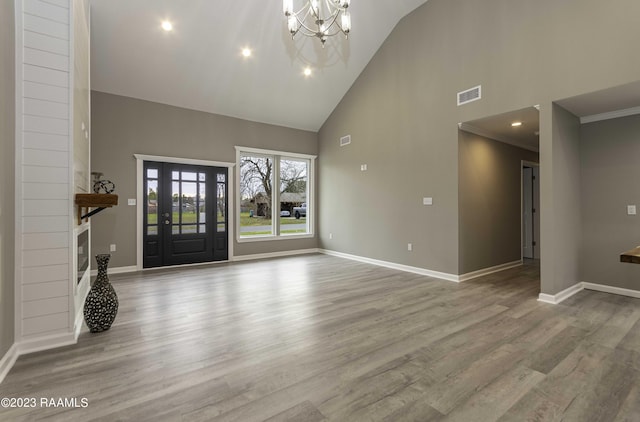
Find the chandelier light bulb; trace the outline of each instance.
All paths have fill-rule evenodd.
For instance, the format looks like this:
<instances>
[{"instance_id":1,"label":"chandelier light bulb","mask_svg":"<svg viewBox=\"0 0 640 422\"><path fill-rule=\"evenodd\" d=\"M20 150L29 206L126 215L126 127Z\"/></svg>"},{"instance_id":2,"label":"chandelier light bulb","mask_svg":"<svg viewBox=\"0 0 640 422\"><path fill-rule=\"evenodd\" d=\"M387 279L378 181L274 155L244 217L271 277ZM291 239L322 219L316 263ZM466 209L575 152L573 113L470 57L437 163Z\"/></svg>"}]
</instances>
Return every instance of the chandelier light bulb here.
<instances>
[{"instance_id":1,"label":"chandelier light bulb","mask_svg":"<svg viewBox=\"0 0 640 422\"><path fill-rule=\"evenodd\" d=\"M345 33L345 34L350 32L351 27L351 23L350 12L346 11L342 13L341 18L341 23L342 29Z\"/></svg>"},{"instance_id":2,"label":"chandelier light bulb","mask_svg":"<svg viewBox=\"0 0 640 422\"><path fill-rule=\"evenodd\" d=\"M295 16L291 15L290 15L288 19L288 28L291 34L295 34L298 30L298 22Z\"/></svg>"},{"instance_id":3,"label":"chandelier light bulb","mask_svg":"<svg viewBox=\"0 0 640 422\"><path fill-rule=\"evenodd\" d=\"M293 0L283 0L283 13L287 16L291 15L293 12Z\"/></svg>"}]
</instances>

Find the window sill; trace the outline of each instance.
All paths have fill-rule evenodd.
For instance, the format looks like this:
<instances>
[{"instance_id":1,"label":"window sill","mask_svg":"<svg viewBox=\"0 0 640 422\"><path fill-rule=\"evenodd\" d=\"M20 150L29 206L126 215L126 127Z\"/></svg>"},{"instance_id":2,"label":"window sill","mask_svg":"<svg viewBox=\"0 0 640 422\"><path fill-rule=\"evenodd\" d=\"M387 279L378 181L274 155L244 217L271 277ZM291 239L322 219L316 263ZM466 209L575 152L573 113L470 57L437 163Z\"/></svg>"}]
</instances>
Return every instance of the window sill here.
<instances>
[{"instance_id":1,"label":"window sill","mask_svg":"<svg viewBox=\"0 0 640 422\"><path fill-rule=\"evenodd\" d=\"M294 240L314 238L316 236L312 233L308 233L304 234L297 234L274 236L276 235L270 235L250 237L238 237L237 240L238 243L251 243L255 242L276 241Z\"/></svg>"}]
</instances>

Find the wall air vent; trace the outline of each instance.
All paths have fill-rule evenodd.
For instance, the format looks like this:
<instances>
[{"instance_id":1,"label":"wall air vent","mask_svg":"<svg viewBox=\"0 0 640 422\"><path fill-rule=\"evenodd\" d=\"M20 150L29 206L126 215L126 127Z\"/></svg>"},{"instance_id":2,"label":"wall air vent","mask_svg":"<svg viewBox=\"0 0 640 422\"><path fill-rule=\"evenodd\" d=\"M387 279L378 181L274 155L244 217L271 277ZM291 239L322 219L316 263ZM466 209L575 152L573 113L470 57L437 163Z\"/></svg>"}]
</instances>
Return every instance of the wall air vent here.
<instances>
[{"instance_id":1,"label":"wall air vent","mask_svg":"<svg viewBox=\"0 0 640 422\"><path fill-rule=\"evenodd\" d=\"M457 105L459 106L481 99L481 86L479 85L473 88L457 93Z\"/></svg>"},{"instance_id":2,"label":"wall air vent","mask_svg":"<svg viewBox=\"0 0 640 422\"><path fill-rule=\"evenodd\" d=\"M345 146L351 143L351 136L349 135L347 135L340 138L340 147Z\"/></svg>"}]
</instances>

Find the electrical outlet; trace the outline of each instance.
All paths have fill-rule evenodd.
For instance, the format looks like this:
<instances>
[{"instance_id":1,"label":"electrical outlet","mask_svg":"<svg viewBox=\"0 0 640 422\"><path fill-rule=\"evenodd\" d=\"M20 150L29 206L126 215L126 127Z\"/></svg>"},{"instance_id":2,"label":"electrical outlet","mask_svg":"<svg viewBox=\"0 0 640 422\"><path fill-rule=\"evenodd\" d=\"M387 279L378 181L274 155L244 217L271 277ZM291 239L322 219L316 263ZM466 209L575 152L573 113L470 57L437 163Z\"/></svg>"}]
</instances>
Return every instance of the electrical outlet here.
<instances>
[{"instance_id":1,"label":"electrical outlet","mask_svg":"<svg viewBox=\"0 0 640 422\"><path fill-rule=\"evenodd\" d=\"M368 167L367 168L367 164L362 164L361 167L361 171L367 171Z\"/></svg>"},{"instance_id":2,"label":"electrical outlet","mask_svg":"<svg viewBox=\"0 0 640 422\"><path fill-rule=\"evenodd\" d=\"M116 250L116 244L111 244L110 247L110 252L115 252Z\"/></svg>"},{"instance_id":3,"label":"electrical outlet","mask_svg":"<svg viewBox=\"0 0 640 422\"><path fill-rule=\"evenodd\" d=\"M630 215L636 215L636 205L627 205L627 214Z\"/></svg>"},{"instance_id":4,"label":"electrical outlet","mask_svg":"<svg viewBox=\"0 0 640 422\"><path fill-rule=\"evenodd\" d=\"M329 233L329 239L333 239L333 234L331 233Z\"/></svg>"},{"instance_id":5,"label":"electrical outlet","mask_svg":"<svg viewBox=\"0 0 640 422\"><path fill-rule=\"evenodd\" d=\"M412 251L412 243L408 243L407 248L408 251Z\"/></svg>"},{"instance_id":6,"label":"electrical outlet","mask_svg":"<svg viewBox=\"0 0 640 422\"><path fill-rule=\"evenodd\" d=\"M431 197L424 197L423 200L423 205L433 205L433 198Z\"/></svg>"}]
</instances>

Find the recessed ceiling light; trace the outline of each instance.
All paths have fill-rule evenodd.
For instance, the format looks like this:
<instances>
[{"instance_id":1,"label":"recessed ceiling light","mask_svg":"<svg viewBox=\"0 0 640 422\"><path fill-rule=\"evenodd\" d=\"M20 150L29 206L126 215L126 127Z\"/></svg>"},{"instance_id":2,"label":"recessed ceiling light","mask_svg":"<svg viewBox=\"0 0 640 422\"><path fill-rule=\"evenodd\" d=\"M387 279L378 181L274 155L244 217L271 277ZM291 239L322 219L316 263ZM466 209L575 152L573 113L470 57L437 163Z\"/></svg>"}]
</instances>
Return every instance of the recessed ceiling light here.
<instances>
[{"instance_id":1,"label":"recessed ceiling light","mask_svg":"<svg viewBox=\"0 0 640 422\"><path fill-rule=\"evenodd\" d=\"M243 48L242 51L242 55L245 57L250 57L252 54L252 50L249 48Z\"/></svg>"},{"instance_id":2,"label":"recessed ceiling light","mask_svg":"<svg viewBox=\"0 0 640 422\"><path fill-rule=\"evenodd\" d=\"M510 125L513 127L517 127L522 126L522 122L514 122Z\"/></svg>"},{"instance_id":3,"label":"recessed ceiling light","mask_svg":"<svg viewBox=\"0 0 640 422\"><path fill-rule=\"evenodd\" d=\"M308 77L309 76L312 74L312 71L310 67L306 67L308 68L305 68L303 74L304 72L304 75Z\"/></svg>"},{"instance_id":4,"label":"recessed ceiling light","mask_svg":"<svg viewBox=\"0 0 640 422\"><path fill-rule=\"evenodd\" d=\"M168 21L163 21L161 25L162 29L168 32L172 30L173 28L172 23Z\"/></svg>"}]
</instances>

